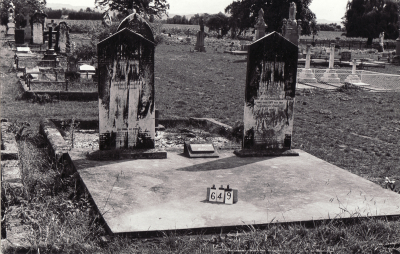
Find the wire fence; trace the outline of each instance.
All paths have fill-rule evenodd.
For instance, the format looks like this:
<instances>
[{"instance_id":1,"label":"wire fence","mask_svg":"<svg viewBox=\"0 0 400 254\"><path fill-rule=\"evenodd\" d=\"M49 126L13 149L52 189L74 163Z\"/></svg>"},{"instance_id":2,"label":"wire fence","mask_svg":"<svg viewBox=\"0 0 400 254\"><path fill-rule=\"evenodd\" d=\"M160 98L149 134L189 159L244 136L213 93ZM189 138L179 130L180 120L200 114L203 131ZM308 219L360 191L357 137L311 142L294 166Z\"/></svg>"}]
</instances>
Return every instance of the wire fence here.
<instances>
[{"instance_id":1,"label":"wire fence","mask_svg":"<svg viewBox=\"0 0 400 254\"><path fill-rule=\"evenodd\" d=\"M354 40L356 41L347 40L349 41L343 40L318 40L318 39L314 41L311 39L300 39L300 44L301 44L305 45L310 44L314 46L325 47L330 47L331 43L335 43L335 46L339 46L340 48L349 49L349 50L354 49L360 49L358 50L367 49L377 49L381 48L379 42L373 42L370 46L369 44L368 46L366 41L360 41ZM387 41L385 42L384 43L384 49L396 49L396 41Z\"/></svg>"},{"instance_id":2,"label":"wire fence","mask_svg":"<svg viewBox=\"0 0 400 254\"><path fill-rule=\"evenodd\" d=\"M400 75L392 74L388 74L363 70L356 70L356 74L360 78L361 82L370 85L367 87L378 89L391 90L400 91ZM337 75L340 80L340 83L344 83L347 77L352 74L352 70L337 69L336 72ZM323 83L322 78L327 69L310 69L319 83ZM299 74L306 69L302 68L298 69L297 77L299 80Z\"/></svg>"}]
</instances>

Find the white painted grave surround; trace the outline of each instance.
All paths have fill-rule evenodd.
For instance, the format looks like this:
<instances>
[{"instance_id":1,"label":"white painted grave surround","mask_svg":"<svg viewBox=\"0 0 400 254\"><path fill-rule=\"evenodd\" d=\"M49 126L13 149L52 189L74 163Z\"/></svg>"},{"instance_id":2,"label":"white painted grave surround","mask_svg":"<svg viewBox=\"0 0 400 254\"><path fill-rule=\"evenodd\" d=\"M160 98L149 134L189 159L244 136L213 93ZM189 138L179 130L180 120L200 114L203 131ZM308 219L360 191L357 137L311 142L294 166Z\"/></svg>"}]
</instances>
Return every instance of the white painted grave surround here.
<instances>
[{"instance_id":1,"label":"white painted grave surround","mask_svg":"<svg viewBox=\"0 0 400 254\"><path fill-rule=\"evenodd\" d=\"M298 81L302 83L317 83L317 78L316 80L315 75L313 72L310 68L311 52L311 45L309 44L307 44L306 54L306 58L305 69L301 69L303 70L299 73L299 76Z\"/></svg>"}]
</instances>

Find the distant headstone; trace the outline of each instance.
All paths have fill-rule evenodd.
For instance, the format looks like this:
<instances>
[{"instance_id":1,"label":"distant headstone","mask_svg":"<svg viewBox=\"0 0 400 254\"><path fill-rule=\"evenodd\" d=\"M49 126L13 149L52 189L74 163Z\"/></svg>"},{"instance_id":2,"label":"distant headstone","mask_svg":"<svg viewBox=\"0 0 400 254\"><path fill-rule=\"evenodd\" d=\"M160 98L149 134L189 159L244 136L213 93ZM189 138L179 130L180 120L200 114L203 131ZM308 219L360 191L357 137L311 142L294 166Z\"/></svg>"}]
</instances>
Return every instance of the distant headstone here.
<instances>
[{"instance_id":1,"label":"distant headstone","mask_svg":"<svg viewBox=\"0 0 400 254\"><path fill-rule=\"evenodd\" d=\"M296 8L296 4L293 2L290 3L289 14L289 18L288 20L284 19L283 21L282 34L283 36L294 44L297 45L299 44L299 40L301 33L301 20L297 20L295 19L297 11Z\"/></svg>"},{"instance_id":2,"label":"distant headstone","mask_svg":"<svg viewBox=\"0 0 400 254\"><path fill-rule=\"evenodd\" d=\"M24 44L25 40L25 33L24 29L16 29L15 32L15 43L18 44Z\"/></svg>"},{"instance_id":3,"label":"distant headstone","mask_svg":"<svg viewBox=\"0 0 400 254\"><path fill-rule=\"evenodd\" d=\"M311 56L311 45L309 44L307 44L306 55L306 60L305 67L299 74L299 76L298 81L302 83L317 83L317 80L314 73L310 68Z\"/></svg>"},{"instance_id":4,"label":"distant headstone","mask_svg":"<svg viewBox=\"0 0 400 254\"><path fill-rule=\"evenodd\" d=\"M69 27L66 23L66 22L63 21L59 23L60 24L56 27L57 33L58 31L57 42L57 50L62 53L66 53L69 52L70 46Z\"/></svg>"},{"instance_id":5,"label":"distant headstone","mask_svg":"<svg viewBox=\"0 0 400 254\"><path fill-rule=\"evenodd\" d=\"M340 79L334 68L334 58L335 48L335 44L332 43L330 49L327 51L330 53L329 62L329 68L326 70L321 79L322 82L329 83L340 83Z\"/></svg>"},{"instance_id":6,"label":"distant headstone","mask_svg":"<svg viewBox=\"0 0 400 254\"><path fill-rule=\"evenodd\" d=\"M257 40L265 36L265 30L267 27L267 26L264 20L264 12L262 8L261 8L258 13L258 19L256 25L253 27L255 27L256 39Z\"/></svg>"},{"instance_id":7,"label":"distant headstone","mask_svg":"<svg viewBox=\"0 0 400 254\"><path fill-rule=\"evenodd\" d=\"M249 46L246 81L245 96L244 123L244 136L241 150L234 153L239 156L264 156L287 155L299 155L291 150L293 123L294 102L297 70L298 51L298 47L276 32L273 32L256 41Z\"/></svg>"},{"instance_id":8,"label":"distant headstone","mask_svg":"<svg viewBox=\"0 0 400 254\"><path fill-rule=\"evenodd\" d=\"M200 30L197 34L196 36L197 40L196 42L195 49L196 50L200 52L206 52L204 44L204 39L206 35L206 33L204 31L204 22L202 18L201 17L199 22L200 26Z\"/></svg>"},{"instance_id":9,"label":"distant headstone","mask_svg":"<svg viewBox=\"0 0 400 254\"><path fill-rule=\"evenodd\" d=\"M352 67L352 74L347 77L344 81L346 83L348 83L359 86L366 86L370 84L363 83L360 78L356 73L356 69L357 63L355 59L352 60L354 61L350 64Z\"/></svg>"},{"instance_id":10,"label":"distant headstone","mask_svg":"<svg viewBox=\"0 0 400 254\"><path fill-rule=\"evenodd\" d=\"M379 36L379 48L378 52L383 52L384 50L384 32L381 32Z\"/></svg>"},{"instance_id":11,"label":"distant headstone","mask_svg":"<svg viewBox=\"0 0 400 254\"><path fill-rule=\"evenodd\" d=\"M120 28L124 21L123 21L115 34L97 44L98 55L99 122L100 144L100 150L116 149L125 148L129 149L144 148L154 148L155 144L155 117L154 94L154 56L155 46L152 34L142 35L130 28L146 31L152 31L147 23L137 24L126 22L124 28ZM131 22L146 22L132 17Z\"/></svg>"},{"instance_id":12,"label":"distant headstone","mask_svg":"<svg viewBox=\"0 0 400 254\"><path fill-rule=\"evenodd\" d=\"M6 34L9 35L14 35L15 33L15 19L14 21L15 15L15 8L13 3L11 2L8 9L7 10L8 15L7 32Z\"/></svg>"},{"instance_id":13,"label":"distant headstone","mask_svg":"<svg viewBox=\"0 0 400 254\"><path fill-rule=\"evenodd\" d=\"M350 61L351 59L351 55L352 57L351 51L342 51L341 54L341 56L340 60L343 61Z\"/></svg>"},{"instance_id":14,"label":"distant headstone","mask_svg":"<svg viewBox=\"0 0 400 254\"><path fill-rule=\"evenodd\" d=\"M25 40L29 40L29 42L32 38L32 28L29 22L30 22L30 18L29 14L25 16L26 24L25 29L24 27L25 35Z\"/></svg>"},{"instance_id":15,"label":"distant headstone","mask_svg":"<svg viewBox=\"0 0 400 254\"><path fill-rule=\"evenodd\" d=\"M47 16L46 14L39 12L35 12L37 13L34 13L31 20L32 28L32 43L35 44L43 44L44 40L43 41L44 29L44 25L45 19Z\"/></svg>"}]
</instances>

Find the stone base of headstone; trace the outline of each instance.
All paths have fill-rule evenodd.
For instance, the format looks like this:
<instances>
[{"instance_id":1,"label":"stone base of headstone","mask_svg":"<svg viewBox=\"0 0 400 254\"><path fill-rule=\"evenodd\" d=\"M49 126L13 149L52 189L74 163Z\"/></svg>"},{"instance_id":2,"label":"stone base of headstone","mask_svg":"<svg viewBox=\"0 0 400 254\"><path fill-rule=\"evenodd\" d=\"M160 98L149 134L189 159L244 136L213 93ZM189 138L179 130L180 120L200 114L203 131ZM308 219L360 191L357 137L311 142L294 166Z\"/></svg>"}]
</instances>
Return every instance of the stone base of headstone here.
<instances>
[{"instance_id":1,"label":"stone base of headstone","mask_svg":"<svg viewBox=\"0 0 400 254\"><path fill-rule=\"evenodd\" d=\"M57 56L57 55L54 50L55 49L48 49L44 55L44 56L43 60L56 60Z\"/></svg>"},{"instance_id":2,"label":"stone base of headstone","mask_svg":"<svg viewBox=\"0 0 400 254\"><path fill-rule=\"evenodd\" d=\"M206 52L206 50L204 46L197 46L193 49L196 50L199 52Z\"/></svg>"},{"instance_id":3,"label":"stone base of headstone","mask_svg":"<svg viewBox=\"0 0 400 254\"><path fill-rule=\"evenodd\" d=\"M315 75L311 69L303 69L299 74L298 82L305 83L317 83L317 78L316 80Z\"/></svg>"},{"instance_id":4,"label":"stone base of headstone","mask_svg":"<svg viewBox=\"0 0 400 254\"><path fill-rule=\"evenodd\" d=\"M325 73L324 73L322 78L321 79L322 82L329 83L340 83L340 77L339 79L337 72L336 74L336 70L332 69L327 69Z\"/></svg>"},{"instance_id":5,"label":"stone base of headstone","mask_svg":"<svg viewBox=\"0 0 400 254\"><path fill-rule=\"evenodd\" d=\"M346 78L344 82L351 83L362 83L361 80L358 75L352 74L350 75Z\"/></svg>"},{"instance_id":6,"label":"stone base of headstone","mask_svg":"<svg viewBox=\"0 0 400 254\"><path fill-rule=\"evenodd\" d=\"M87 157L90 160L105 161L110 160L114 160L137 159L167 159L167 153L165 150L156 148L154 149L134 149L136 150L128 149L123 149L103 150L99 150L88 154Z\"/></svg>"},{"instance_id":7,"label":"stone base of headstone","mask_svg":"<svg viewBox=\"0 0 400 254\"><path fill-rule=\"evenodd\" d=\"M14 35L15 33L15 24L13 23L8 23L7 26L7 35Z\"/></svg>"},{"instance_id":8,"label":"stone base of headstone","mask_svg":"<svg viewBox=\"0 0 400 254\"><path fill-rule=\"evenodd\" d=\"M234 151L234 154L239 157L269 157L288 156L299 156L299 153L293 150L259 150L241 149L243 150L238 150Z\"/></svg>"},{"instance_id":9,"label":"stone base of headstone","mask_svg":"<svg viewBox=\"0 0 400 254\"><path fill-rule=\"evenodd\" d=\"M384 50L384 49L383 45L379 45L378 52L383 52Z\"/></svg>"}]
</instances>

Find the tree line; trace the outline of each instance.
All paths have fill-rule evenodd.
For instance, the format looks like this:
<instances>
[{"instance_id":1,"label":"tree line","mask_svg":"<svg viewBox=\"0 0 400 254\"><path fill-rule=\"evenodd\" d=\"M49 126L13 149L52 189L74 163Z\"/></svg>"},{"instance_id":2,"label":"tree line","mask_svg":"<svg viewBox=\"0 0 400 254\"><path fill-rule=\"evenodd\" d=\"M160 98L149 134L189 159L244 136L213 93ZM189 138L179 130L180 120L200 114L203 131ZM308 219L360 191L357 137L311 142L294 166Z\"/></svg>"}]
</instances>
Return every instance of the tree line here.
<instances>
[{"instance_id":1,"label":"tree line","mask_svg":"<svg viewBox=\"0 0 400 254\"><path fill-rule=\"evenodd\" d=\"M78 11L73 10L64 8L61 10L54 10L50 8L46 8L45 11L46 14L49 19L61 19L63 15L68 15L68 19L73 20L101 20L103 15L103 14L99 12L95 12L95 11L88 7L87 6L86 10L81 9Z\"/></svg>"}]
</instances>

